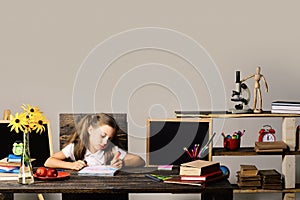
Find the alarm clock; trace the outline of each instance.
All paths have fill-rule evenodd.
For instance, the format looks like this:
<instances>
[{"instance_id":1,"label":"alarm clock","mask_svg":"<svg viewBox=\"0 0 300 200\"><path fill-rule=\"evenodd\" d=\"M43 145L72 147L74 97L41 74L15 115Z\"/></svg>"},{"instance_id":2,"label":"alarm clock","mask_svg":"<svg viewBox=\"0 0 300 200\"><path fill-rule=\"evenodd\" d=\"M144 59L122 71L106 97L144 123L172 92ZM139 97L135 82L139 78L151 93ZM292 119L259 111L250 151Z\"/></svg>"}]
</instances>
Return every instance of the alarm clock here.
<instances>
[{"instance_id":1,"label":"alarm clock","mask_svg":"<svg viewBox=\"0 0 300 200\"><path fill-rule=\"evenodd\" d=\"M259 136L258 141L261 142L275 142L276 140L276 138L274 134L275 134L275 130L269 125L264 125L262 129L260 129L259 134Z\"/></svg>"},{"instance_id":2,"label":"alarm clock","mask_svg":"<svg viewBox=\"0 0 300 200\"><path fill-rule=\"evenodd\" d=\"M23 150L23 143L19 141L15 141L17 142L14 142L12 150L13 154L19 156L22 154Z\"/></svg>"}]
</instances>

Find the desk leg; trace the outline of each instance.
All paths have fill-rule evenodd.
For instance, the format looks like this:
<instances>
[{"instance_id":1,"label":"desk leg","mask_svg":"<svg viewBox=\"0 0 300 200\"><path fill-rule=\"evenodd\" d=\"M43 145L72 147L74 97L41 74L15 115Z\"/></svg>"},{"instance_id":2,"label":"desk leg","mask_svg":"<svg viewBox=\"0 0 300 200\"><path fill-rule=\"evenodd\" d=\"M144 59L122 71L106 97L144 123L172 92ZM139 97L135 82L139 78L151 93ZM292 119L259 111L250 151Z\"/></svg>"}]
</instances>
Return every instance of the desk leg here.
<instances>
[{"instance_id":1,"label":"desk leg","mask_svg":"<svg viewBox=\"0 0 300 200\"><path fill-rule=\"evenodd\" d=\"M0 200L13 200L14 196L13 193L0 193Z\"/></svg>"},{"instance_id":2,"label":"desk leg","mask_svg":"<svg viewBox=\"0 0 300 200\"><path fill-rule=\"evenodd\" d=\"M119 193L111 194L104 194L96 193L86 194L82 193L78 194L68 193L63 193L62 196L62 200L81 200L85 199L92 200L100 200L98 199L105 200L128 200L128 194L122 194L124 193L118 194Z\"/></svg>"},{"instance_id":3,"label":"desk leg","mask_svg":"<svg viewBox=\"0 0 300 200\"><path fill-rule=\"evenodd\" d=\"M201 200L233 200L233 191L229 191L225 190L227 191L211 192L205 192L201 193Z\"/></svg>"}]
</instances>

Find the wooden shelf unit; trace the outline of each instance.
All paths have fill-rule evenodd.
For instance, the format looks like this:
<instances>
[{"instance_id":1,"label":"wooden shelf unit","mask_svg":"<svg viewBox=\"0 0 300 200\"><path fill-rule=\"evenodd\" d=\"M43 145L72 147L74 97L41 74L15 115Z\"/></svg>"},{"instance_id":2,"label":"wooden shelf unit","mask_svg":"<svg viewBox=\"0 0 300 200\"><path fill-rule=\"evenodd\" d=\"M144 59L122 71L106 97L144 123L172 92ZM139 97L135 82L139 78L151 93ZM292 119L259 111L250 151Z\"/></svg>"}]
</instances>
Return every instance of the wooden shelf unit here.
<instances>
[{"instance_id":1,"label":"wooden shelf unit","mask_svg":"<svg viewBox=\"0 0 300 200\"><path fill-rule=\"evenodd\" d=\"M236 114L229 113L225 111L217 112L219 111L206 111L202 112L196 111L175 111L176 117L179 118L211 118L213 123L213 118L223 118L228 119L237 118L282 118L282 139L288 146L290 150L282 152L262 153L258 153L254 151L254 147L243 147L236 151L228 151L223 148L214 148L211 150L212 156L247 156L270 155L282 155L282 173L284 176L284 189L280 190L251 189L240 189L237 185L233 184L234 188L234 193L281 193L284 200L290 200L295 199L295 193L300 193L300 184L296 183L296 155L300 155L299 149L296 149L296 118L300 116L300 114L296 114L282 113L279 114L268 111L264 111L263 113L255 114L254 113Z\"/></svg>"}]
</instances>

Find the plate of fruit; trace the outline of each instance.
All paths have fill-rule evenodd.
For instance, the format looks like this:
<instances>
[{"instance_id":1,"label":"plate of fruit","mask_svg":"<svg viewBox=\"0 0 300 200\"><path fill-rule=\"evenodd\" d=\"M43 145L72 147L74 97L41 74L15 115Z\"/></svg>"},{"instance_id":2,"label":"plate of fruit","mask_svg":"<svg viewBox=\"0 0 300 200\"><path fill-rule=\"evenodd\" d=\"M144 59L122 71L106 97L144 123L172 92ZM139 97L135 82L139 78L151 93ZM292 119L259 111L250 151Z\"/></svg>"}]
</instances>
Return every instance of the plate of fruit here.
<instances>
[{"instance_id":1,"label":"plate of fruit","mask_svg":"<svg viewBox=\"0 0 300 200\"><path fill-rule=\"evenodd\" d=\"M70 173L62 171L58 171L57 169L53 168L48 168L48 169L44 167L38 167L34 175L35 178L42 180L55 180L68 178L70 175Z\"/></svg>"}]
</instances>

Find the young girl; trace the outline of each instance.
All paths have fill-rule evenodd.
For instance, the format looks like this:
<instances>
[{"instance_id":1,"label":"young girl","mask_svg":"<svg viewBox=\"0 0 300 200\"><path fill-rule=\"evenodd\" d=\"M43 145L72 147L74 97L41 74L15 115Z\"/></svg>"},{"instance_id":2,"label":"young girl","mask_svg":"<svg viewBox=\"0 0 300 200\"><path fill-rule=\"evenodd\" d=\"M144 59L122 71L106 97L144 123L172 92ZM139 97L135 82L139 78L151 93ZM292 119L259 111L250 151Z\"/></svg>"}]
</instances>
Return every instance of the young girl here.
<instances>
[{"instance_id":1,"label":"young girl","mask_svg":"<svg viewBox=\"0 0 300 200\"><path fill-rule=\"evenodd\" d=\"M106 114L102 113L98 115L88 114L81 118L75 125L77 131L71 136L62 150L56 153L47 159L45 163L46 167L70 169L75 170L79 170L86 166L105 165L110 165L119 169L123 167L136 167L145 165L145 161L140 156L128 153L114 145L112 141L114 138L119 128L114 118ZM65 160L67 159L71 160L71 162Z\"/></svg>"}]
</instances>

